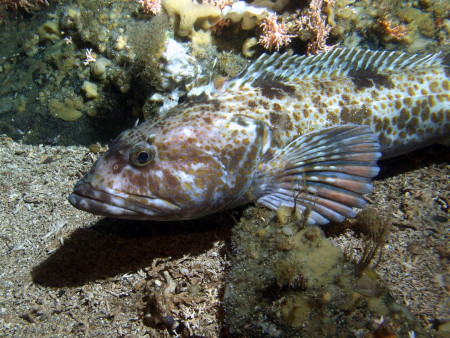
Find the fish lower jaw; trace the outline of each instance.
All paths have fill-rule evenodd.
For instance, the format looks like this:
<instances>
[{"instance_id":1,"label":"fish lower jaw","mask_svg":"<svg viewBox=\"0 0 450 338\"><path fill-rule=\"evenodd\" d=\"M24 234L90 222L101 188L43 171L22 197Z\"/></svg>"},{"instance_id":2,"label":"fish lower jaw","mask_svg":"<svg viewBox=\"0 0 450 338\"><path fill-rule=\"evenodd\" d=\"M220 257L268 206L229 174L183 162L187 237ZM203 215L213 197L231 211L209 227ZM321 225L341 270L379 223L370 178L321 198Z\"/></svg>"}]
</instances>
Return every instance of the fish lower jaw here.
<instances>
[{"instance_id":1,"label":"fish lower jaw","mask_svg":"<svg viewBox=\"0 0 450 338\"><path fill-rule=\"evenodd\" d=\"M95 189L87 183L80 181L75 187L73 192L69 196L69 201L75 208L98 215L117 218L144 220L164 220L179 212L181 208L172 203L156 198L150 198L139 197L132 195L128 195L121 193L120 195ZM138 199L142 203L137 203L134 199ZM142 201L146 202L145 206Z\"/></svg>"},{"instance_id":2,"label":"fish lower jaw","mask_svg":"<svg viewBox=\"0 0 450 338\"><path fill-rule=\"evenodd\" d=\"M121 207L105 203L101 201L91 198L79 195L75 193L71 193L69 196L69 201L75 208L97 215L112 217L121 218L133 218L143 216L134 211Z\"/></svg>"}]
</instances>

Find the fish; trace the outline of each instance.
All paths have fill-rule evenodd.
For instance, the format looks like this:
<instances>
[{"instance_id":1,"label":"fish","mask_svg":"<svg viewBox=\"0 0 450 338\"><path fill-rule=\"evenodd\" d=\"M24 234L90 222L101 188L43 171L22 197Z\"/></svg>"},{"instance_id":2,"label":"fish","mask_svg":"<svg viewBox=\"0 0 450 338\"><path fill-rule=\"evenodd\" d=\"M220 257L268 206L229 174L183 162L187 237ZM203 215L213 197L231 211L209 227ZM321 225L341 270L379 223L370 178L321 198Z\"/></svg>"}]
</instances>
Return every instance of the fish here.
<instances>
[{"instance_id":1,"label":"fish","mask_svg":"<svg viewBox=\"0 0 450 338\"><path fill-rule=\"evenodd\" d=\"M187 100L164 113L121 133L87 173L77 182L68 200L76 208L95 214L119 218L160 221L193 219L253 202L274 210L284 206L297 209L309 224L323 225L355 217L358 209L367 205L364 196L373 189L372 180L379 172L378 159L396 156L438 142L446 142L450 137L450 82L449 57L443 53L423 55L412 55L400 52L338 48L315 56L291 55L287 53L263 54L235 78L216 81L192 87Z\"/></svg>"}]
</instances>

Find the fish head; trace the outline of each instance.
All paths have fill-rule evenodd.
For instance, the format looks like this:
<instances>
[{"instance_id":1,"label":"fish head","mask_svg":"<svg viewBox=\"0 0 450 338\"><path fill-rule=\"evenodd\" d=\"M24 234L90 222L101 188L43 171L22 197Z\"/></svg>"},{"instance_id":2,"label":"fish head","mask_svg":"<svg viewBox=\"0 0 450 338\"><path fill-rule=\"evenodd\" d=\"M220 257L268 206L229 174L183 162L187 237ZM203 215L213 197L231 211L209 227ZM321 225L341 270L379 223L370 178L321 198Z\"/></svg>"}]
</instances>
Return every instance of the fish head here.
<instances>
[{"instance_id":1,"label":"fish head","mask_svg":"<svg viewBox=\"0 0 450 338\"><path fill-rule=\"evenodd\" d=\"M175 120L162 123L143 123L135 128L125 131L114 141L107 152L100 157L90 170L75 186L73 192L69 197L70 203L77 208L92 213L116 218L162 220L173 220L192 219L224 209L241 199L252 171L257 164L255 151L261 151L252 146L251 142L263 135L257 132L258 125L251 127L239 121L238 128L234 128L234 135L227 138L230 126L233 122L222 120L217 116L209 118L204 114L200 117L190 117L189 121L183 120L181 115ZM253 140L233 142L244 131ZM240 161L246 169L238 171ZM253 165L244 164L245 161L251 161Z\"/></svg>"}]
</instances>

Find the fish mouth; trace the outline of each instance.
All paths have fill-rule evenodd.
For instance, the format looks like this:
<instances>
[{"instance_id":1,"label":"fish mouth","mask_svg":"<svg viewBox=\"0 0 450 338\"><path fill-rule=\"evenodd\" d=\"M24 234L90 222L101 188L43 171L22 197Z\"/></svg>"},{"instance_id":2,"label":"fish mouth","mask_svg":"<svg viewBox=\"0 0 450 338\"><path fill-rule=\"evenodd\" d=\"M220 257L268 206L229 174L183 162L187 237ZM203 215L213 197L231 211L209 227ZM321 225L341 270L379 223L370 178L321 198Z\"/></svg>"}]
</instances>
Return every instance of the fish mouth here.
<instances>
[{"instance_id":1,"label":"fish mouth","mask_svg":"<svg viewBox=\"0 0 450 338\"><path fill-rule=\"evenodd\" d=\"M70 194L68 199L72 206L76 208L93 214L117 218L148 220L165 220L171 216L180 212L181 208L177 205L157 197L137 195L122 192L109 189L101 190L94 187L89 183L82 179L76 184L72 193Z\"/></svg>"}]
</instances>

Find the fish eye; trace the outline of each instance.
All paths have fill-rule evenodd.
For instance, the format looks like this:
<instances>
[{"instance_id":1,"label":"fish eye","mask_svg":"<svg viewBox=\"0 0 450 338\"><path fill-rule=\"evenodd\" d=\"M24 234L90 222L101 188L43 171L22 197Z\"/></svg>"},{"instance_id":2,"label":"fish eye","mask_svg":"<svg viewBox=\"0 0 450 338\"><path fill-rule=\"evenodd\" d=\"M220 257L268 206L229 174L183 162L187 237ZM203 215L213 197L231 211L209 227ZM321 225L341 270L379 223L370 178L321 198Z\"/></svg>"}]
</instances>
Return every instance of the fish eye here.
<instances>
[{"instance_id":1,"label":"fish eye","mask_svg":"<svg viewBox=\"0 0 450 338\"><path fill-rule=\"evenodd\" d=\"M155 156L155 150L153 146L144 144L141 144L137 145L131 150L130 155L130 159L132 163L136 166L141 167L145 166L152 162Z\"/></svg>"}]
</instances>

